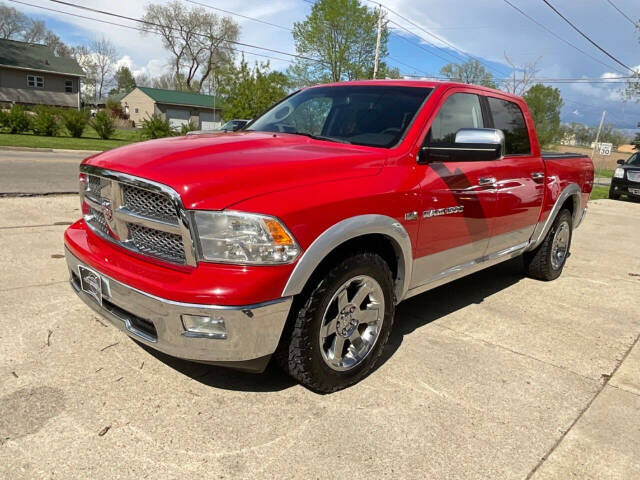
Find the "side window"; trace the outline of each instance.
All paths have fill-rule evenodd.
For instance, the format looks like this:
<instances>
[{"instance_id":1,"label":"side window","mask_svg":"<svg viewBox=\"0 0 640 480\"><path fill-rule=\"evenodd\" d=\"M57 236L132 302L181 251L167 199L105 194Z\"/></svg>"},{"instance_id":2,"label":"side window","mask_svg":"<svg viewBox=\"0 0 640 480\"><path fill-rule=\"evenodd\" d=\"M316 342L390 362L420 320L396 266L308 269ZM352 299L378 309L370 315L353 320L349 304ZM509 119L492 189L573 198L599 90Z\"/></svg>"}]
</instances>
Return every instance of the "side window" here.
<instances>
[{"instance_id":1,"label":"side window","mask_svg":"<svg viewBox=\"0 0 640 480\"><path fill-rule=\"evenodd\" d=\"M494 122L494 128L502 130L505 134L506 148L506 155L530 154L531 152L529 135L523 114L519 106L515 103L492 97L487 97Z\"/></svg>"},{"instance_id":2,"label":"side window","mask_svg":"<svg viewBox=\"0 0 640 480\"><path fill-rule=\"evenodd\" d=\"M431 145L445 145L454 143L457 131L463 128L483 128L484 124L479 97L474 94L466 94L461 93L451 95L442 106L432 124L424 144Z\"/></svg>"}]
</instances>

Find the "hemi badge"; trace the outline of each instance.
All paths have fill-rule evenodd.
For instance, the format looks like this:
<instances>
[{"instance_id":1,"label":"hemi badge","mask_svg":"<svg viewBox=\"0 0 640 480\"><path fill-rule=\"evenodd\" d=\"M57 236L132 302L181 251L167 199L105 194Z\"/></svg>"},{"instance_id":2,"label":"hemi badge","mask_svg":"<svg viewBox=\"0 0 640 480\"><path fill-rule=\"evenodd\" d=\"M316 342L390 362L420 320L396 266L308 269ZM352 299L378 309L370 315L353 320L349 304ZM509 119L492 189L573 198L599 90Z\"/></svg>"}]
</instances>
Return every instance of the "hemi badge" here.
<instances>
[{"instance_id":1,"label":"hemi badge","mask_svg":"<svg viewBox=\"0 0 640 480\"><path fill-rule=\"evenodd\" d=\"M462 213L464 210L464 206L454 206L456 207L451 207L439 209L427 210L423 212L423 218L429 218L437 216L447 215L451 214Z\"/></svg>"}]
</instances>

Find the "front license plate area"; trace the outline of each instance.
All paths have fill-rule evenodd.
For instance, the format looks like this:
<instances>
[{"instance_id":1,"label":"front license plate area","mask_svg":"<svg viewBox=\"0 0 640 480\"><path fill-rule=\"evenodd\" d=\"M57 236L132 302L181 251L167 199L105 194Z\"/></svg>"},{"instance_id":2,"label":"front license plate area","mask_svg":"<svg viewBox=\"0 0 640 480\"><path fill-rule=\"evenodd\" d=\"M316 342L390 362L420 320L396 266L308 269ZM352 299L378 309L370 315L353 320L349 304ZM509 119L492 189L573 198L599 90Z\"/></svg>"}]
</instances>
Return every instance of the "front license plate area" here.
<instances>
[{"instance_id":1,"label":"front license plate area","mask_svg":"<svg viewBox=\"0 0 640 480\"><path fill-rule=\"evenodd\" d=\"M102 278L98 273L86 267L78 265L78 267L81 290L86 293L96 301L100 305L102 305Z\"/></svg>"},{"instance_id":2,"label":"front license plate area","mask_svg":"<svg viewBox=\"0 0 640 480\"><path fill-rule=\"evenodd\" d=\"M640 195L640 189L631 188L630 187L629 192L632 194L636 195Z\"/></svg>"}]
</instances>

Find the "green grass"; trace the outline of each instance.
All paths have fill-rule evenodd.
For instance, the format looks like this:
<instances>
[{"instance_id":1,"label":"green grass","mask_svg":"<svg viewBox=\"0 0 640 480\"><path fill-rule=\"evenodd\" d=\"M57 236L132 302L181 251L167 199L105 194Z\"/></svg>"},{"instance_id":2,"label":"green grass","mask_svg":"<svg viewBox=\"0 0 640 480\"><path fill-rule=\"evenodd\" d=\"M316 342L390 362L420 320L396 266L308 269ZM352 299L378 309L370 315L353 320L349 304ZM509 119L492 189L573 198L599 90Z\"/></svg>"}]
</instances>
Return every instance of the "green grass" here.
<instances>
[{"instance_id":1,"label":"green grass","mask_svg":"<svg viewBox=\"0 0 640 480\"><path fill-rule=\"evenodd\" d=\"M58 136L54 137L38 136L30 133L20 134L14 134L0 133L0 146L7 146L56 149L91 150L108 150L142 140L138 131L126 130L117 129L113 139L105 140L100 139L93 128L87 127L81 138L74 138L69 136L66 132Z\"/></svg>"},{"instance_id":2,"label":"green grass","mask_svg":"<svg viewBox=\"0 0 640 480\"><path fill-rule=\"evenodd\" d=\"M604 169L596 169L595 173L595 177L598 178L612 178L613 176L614 170Z\"/></svg>"},{"instance_id":3,"label":"green grass","mask_svg":"<svg viewBox=\"0 0 640 480\"><path fill-rule=\"evenodd\" d=\"M608 199L609 197L609 187L601 186L594 186L591 195L590 200L604 199Z\"/></svg>"}]
</instances>

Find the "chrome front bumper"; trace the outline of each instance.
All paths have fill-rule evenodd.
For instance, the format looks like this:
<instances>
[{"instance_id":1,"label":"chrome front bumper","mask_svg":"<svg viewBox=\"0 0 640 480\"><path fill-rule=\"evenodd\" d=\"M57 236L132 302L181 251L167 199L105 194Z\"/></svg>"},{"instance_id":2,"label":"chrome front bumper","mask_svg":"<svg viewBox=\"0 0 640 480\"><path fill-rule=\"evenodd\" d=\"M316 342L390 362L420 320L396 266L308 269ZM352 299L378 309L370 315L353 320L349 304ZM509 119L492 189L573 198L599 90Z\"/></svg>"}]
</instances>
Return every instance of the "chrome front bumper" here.
<instances>
[{"instance_id":1,"label":"chrome front bumper","mask_svg":"<svg viewBox=\"0 0 640 480\"><path fill-rule=\"evenodd\" d=\"M81 289L79 278L79 266L95 270L78 259L69 251L65 249L66 258L70 273L70 282L73 289L85 303L131 337L153 348L169 355L189 360L211 363L233 363L248 362L270 356L276 349L292 303L291 297L255 305L241 306L221 306L181 303L154 296L128 286L98 272L102 279L102 304L98 303L93 297ZM220 317L224 319L226 330L226 338L216 338L195 335L185 331L181 318L182 314Z\"/></svg>"}]
</instances>

